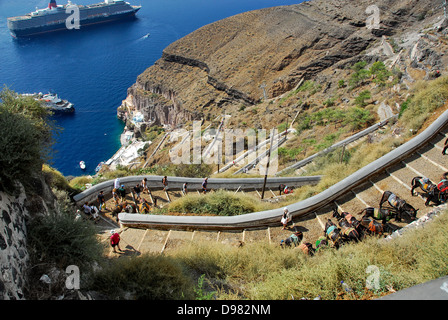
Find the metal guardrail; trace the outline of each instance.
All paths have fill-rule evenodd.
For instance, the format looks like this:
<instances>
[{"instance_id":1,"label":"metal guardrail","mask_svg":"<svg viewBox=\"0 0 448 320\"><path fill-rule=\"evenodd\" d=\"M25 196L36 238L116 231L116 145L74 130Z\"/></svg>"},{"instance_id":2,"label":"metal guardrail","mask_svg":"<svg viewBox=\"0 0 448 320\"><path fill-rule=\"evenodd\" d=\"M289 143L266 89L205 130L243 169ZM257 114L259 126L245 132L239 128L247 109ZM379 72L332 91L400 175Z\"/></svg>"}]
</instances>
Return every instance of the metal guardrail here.
<instances>
[{"instance_id":1,"label":"metal guardrail","mask_svg":"<svg viewBox=\"0 0 448 320\"><path fill-rule=\"evenodd\" d=\"M294 217L299 217L311 213L335 200L342 195L388 167L400 161L409 156L435 136L448 122L448 109L425 130L414 138L380 158L372 162L366 166L322 192L305 200L289 205L288 208ZM119 215L120 223L124 226L145 228L144 227L195 229L226 230L253 228L272 225L278 225L284 209L280 208L260 212L256 212L238 216L223 217L213 216L182 216L152 215L121 213Z\"/></svg>"}]
</instances>

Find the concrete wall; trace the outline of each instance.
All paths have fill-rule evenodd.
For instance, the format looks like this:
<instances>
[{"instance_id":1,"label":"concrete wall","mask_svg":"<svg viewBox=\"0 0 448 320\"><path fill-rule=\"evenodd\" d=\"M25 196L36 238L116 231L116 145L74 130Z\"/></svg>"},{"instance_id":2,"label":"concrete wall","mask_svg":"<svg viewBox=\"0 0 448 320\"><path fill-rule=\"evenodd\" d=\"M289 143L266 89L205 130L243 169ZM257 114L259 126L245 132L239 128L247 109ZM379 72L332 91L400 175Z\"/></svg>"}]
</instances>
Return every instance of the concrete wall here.
<instances>
[{"instance_id":1,"label":"concrete wall","mask_svg":"<svg viewBox=\"0 0 448 320\"><path fill-rule=\"evenodd\" d=\"M208 178L207 189L221 189L236 190L240 187L240 190L251 190L256 189L260 191L262 190L264 178ZM271 188L274 192L278 191L278 185L283 184L293 187L298 187L306 185L316 185L320 180L322 176L312 176L310 177L287 177L277 178L268 177L266 185L266 188ZM90 188L75 196L74 199L78 204L95 200L98 194L101 190L106 194L111 193L114 183L114 179L101 183ZM147 178L150 190L160 190L164 187L161 183L163 176L130 176L120 178L120 183L125 185L128 190L132 187L141 182L144 177ZM188 184L188 191L201 190L202 178L171 177L167 177L168 181L168 187L172 190L180 190L186 181Z\"/></svg>"}]
</instances>

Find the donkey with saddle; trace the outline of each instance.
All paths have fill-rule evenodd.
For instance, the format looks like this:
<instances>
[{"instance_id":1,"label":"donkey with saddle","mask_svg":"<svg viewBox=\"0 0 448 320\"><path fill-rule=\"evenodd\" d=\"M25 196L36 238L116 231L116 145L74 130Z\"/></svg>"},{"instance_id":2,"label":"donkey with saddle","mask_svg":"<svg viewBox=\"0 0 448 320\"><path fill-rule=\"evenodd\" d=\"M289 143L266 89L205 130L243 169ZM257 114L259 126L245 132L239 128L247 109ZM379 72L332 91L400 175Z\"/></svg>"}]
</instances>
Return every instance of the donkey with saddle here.
<instances>
[{"instance_id":1,"label":"donkey with saddle","mask_svg":"<svg viewBox=\"0 0 448 320\"><path fill-rule=\"evenodd\" d=\"M416 209L411 205L390 191L385 191L380 201L379 205L380 209L391 209L397 213L394 217L396 221L400 221L406 217L406 220L414 221L416 218L418 209ZM391 207L382 207L386 203Z\"/></svg>"},{"instance_id":2,"label":"donkey with saddle","mask_svg":"<svg viewBox=\"0 0 448 320\"><path fill-rule=\"evenodd\" d=\"M361 240L362 236L361 224L357 219L347 212L342 212L341 215L335 207L333 210L333 217L337 219L339 227L341 228L341 233L343 240L348 241L353 241L357 242Z\"/></svg>"},{"instance_id":3,"label":"donkey with saddle","mask_svg":"<svg viewBox=\"0 0 448 320\"><path fill-rule=\"evenodd\" d=\"M298 231L293 234L292 234L287 238L283 240L281 240L280 245L282 247L291 247L291 246L293 243L296 248L299 245L303 238L303 233L299 231Z\"/></svg>"},{"instance_id":4,"label":"donkey with saddle","mask_svg":"<svg viewBox=\"0 0 448 320\"><path fill-rule=\"evenodd\" d=\"M417 176L412 179L411 186L412 186L411 190L411 194L412 196L416 196L415 192L414 192L416 188L420 188L424 193L418 193L420 194L424 197L426 198L425 205L425 206L429 206L430 202L434 202L435 205L439 205L441 202L440 197L441 193L437 185L433 183L429 179L425 177Z\"/></svg>"}]
</instances>

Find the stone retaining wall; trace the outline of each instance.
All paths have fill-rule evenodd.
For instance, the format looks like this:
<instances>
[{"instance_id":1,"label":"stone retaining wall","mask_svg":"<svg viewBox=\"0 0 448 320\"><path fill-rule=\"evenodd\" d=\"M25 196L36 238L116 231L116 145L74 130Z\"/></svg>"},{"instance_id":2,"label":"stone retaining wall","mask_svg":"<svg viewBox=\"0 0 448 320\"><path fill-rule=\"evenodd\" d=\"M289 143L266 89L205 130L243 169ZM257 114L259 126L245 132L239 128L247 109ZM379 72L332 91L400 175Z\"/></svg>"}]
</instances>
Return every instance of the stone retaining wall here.
<instances>
[{"instance_id":1,"label":"stone retaining wall","mask_svg":"<svg viewBox=\"0 0 448 320\"><path fill-rule=\"evenodd\" d=\"M29 259L29 255L26 246L26 231L25 220L28 215L25 205L26 197L23 191L20 196L16 197L0 192L0 300L18 300L25 299L22 290L26 280L26 270Z\"/></svg>"}]
</instances>

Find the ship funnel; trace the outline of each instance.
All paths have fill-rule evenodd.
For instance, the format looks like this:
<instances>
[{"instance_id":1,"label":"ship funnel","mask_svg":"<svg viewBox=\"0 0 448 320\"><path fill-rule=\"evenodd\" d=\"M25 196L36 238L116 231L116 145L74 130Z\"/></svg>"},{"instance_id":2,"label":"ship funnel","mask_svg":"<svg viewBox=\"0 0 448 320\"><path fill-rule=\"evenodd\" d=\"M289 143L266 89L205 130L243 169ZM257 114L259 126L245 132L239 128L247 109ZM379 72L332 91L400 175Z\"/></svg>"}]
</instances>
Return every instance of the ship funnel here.
<instances>
[{"instance_id":1,"label":"ship funnel","mask_svg":"<svg viewBox=\"0 0 448 320\"><path fill-rule=\"evenodd\" d=\"M48 6L49 9L56 8L57 8L56 0L50 0L50 2Z\"/></svg>"}]
</instances>

